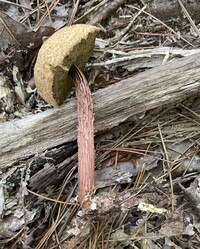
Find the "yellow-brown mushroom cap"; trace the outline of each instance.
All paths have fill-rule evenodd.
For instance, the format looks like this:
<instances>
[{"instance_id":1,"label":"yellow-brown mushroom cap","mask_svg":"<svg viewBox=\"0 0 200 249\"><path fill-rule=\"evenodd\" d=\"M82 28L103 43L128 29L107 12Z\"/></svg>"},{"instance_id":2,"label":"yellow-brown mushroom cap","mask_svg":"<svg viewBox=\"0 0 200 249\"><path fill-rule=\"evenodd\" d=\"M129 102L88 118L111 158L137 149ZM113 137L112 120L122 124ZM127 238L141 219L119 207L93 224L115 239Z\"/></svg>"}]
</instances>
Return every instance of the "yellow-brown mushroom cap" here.
<instances>
[{"instance_id":1,"label":"yellow-brown mushroom cap","mask_svg":"<svg viewBox=\"0 0 200 249\"><path fill-rule=\"evenodd\" d=\"M53 34L42 46L39 51L38 55L34 69L34 73L35 83L39 93L45 101L53 106L57 106L63 103L72 87L72 79L68 73L71 66L75 65L82 70L89 58L93 49L96 36L99 31L97 27L85 24L79 24L71 26L62 28Z\"/></svg>"}]
</instances>

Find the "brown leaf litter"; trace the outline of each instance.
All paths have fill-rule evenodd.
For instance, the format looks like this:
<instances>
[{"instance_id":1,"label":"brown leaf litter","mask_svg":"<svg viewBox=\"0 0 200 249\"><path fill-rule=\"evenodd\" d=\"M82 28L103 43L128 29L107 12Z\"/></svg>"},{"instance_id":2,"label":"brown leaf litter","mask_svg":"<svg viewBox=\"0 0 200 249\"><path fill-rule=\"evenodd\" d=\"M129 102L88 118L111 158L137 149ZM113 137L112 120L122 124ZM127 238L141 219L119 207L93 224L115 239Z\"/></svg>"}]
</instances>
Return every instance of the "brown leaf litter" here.
<instances>
[{"instance_id":1,"label":"brown leaf litter","mask_svg":"<svg viewBox=\"0 0 200 249\"><path fill-rule=\"evenodd\" d=\"M74 141L57 146L21 160L8 169L1 165L0 196L0 241L2 249L25 248L33 249L46 248L120 248L200 248L199 201L199 132L200 103L198 93L180 103L170 104L135 116L111 130L104 131L95 135L95 175L96 179L95 193L91 201L91 208L87 210L81 208L77 200L77 145ZM93 22L103 30L97 38L95 48L86 69L86 76L93 91L145 70L155 67L159 70L159 66L179 57L184 57L199 52L198 28L199 24L199 6L196 1L178 1L170 5L171 1L109 1L84 0L72 1L38 1L32 0L15 2L2 1L0 14L1 38L1 47L0 60L1 70L0 93L0 115L3 122L21 118L51 108L38 95L35 89L31 88L33 72L34 57L44 40L58 28L68 24ZM46 134L47 141L52 134ZM19 95L20 99L16 98L15 92Z\"/></svg>"}]
</instances>

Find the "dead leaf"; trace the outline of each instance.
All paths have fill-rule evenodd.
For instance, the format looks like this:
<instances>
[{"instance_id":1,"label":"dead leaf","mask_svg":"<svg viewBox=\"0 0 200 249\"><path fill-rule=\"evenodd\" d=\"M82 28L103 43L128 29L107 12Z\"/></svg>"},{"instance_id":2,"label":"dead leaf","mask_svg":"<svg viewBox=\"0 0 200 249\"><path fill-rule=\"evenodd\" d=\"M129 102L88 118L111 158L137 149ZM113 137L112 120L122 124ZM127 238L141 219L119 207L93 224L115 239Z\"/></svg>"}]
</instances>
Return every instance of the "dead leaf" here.
<instances>
[{"instance_id":1,"label":"dead leaf","mask_svg":"<svg viewBox=\"0 0 200 249\"><path fill-rule=\"evenodd\" d=\"M0 28L1 34L0 45L1 49L0 54L0 65L11 62L15 61L21 64L23 63L23 62L27 57L27 53L34 50L39 47L41 46L42 42L44 36L48 36L52 34L54 32L54 28L48 27L43 27L39 28L36 32L32 31L28 32L26 27L22 24L14 20L3 12L4 11L0 11Z\"/></svg>"}]
</instances>

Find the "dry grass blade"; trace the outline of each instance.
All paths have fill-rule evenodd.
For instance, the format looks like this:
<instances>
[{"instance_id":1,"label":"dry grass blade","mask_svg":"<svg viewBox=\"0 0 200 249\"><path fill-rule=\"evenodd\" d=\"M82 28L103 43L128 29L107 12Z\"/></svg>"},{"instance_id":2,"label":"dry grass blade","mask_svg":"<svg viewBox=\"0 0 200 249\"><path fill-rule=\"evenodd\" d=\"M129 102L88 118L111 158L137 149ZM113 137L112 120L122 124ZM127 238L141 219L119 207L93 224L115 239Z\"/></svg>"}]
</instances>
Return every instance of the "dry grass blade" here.
<instances>
[{"instance_id":1,"label":"dry grass blade","mask_svg":"<svg viewBox=\"0 0 200 249\"><path fill-rule=\"evenodd\" d=\"M49 16L50 20L51 18L50 14L57 5L58 4L60 0L53 0L52 2L46 10L40 19L36 24L34 27L34 30L36 30L41 26L43 21L44 21L47 16ZM45 6L46 4L46 0L45 1Z\"/></svg>"},{"instance_id":2,"label":"dry grass blade","mask_svg":"<svg viewBox=\"0 0 200 249\"><path fill-rule=\"evenodd\" d=\"M80 0L77 0L73 7L73 9L68 21L68 24L67 25L69 26L73 24L75 16L77 12Z\"/></svg>"},{"instance_id":3,"label":"dry grass blade","mask_svg":"<svg viewBox=\"0 0 200 249\"><path fill-rule=\"evenodd\" d=\"M85 12L82 16L75 20L75 23L82 23L82 20L88 16L90 14L96 9L104 5L108 0L104 0L102 1L98 4L99 5L94 6Z\"/></svg>"},{"instance_id":4,"label":"dry grass blade","mask_svg":"<svg viewBox=\"0 0 200 249\"><path fill-rule=\"evenodd\" d=\"M146 5L140 10L139 10L137 14L132 17L128 25L123 31L123 32L116 36L117 37L112 38L113 41L117 41L119 43L126 33L128 33L128 32L131 28L135 22L135 21L142 12L146 9Z\"/></svg>"},{"instance_id":5,"label":"dry grass blade","mask_svg":"<svg viewBox=\"0 0 200 249\"><path fill-rule=\"evenodd\" d=\"M95 16L90 19L88 23L92 25L94 25L98 24L109 17L111 15L123 4L125 3L125 0L118 0L110 1L108 0L107 3L104 4L102 9L98 11L98 12Z\"/></svg>"},{"instance_id":6,"label":"dry grass blade","mask_svg":"<svg viewBox=\"0 0 200 249\"><path fill-rule=\"evenodd\" d=\"M143 10L142 12L151 17L155 20L157 21L165 27L171 32L178 38L182 40L188 44L193 47L196 47L186 39L176 32L170 27L166 24L154 16L147 12ZM135 9L139 11L140 9L136 7L128 5L130 6L128 7Z\"/></svg>"},{"instance_id":7,"label":"dry grass blade","mask_svg":"<svg viewBox=\"0 0 200 249\"><path fill-rule=\"evenodd\" d=\"M169 156L167 150L163 136L161 130L160 126L158 123L158 127L160 135L163 148L165 157L167 161L168 168L168 172L170 181L171 193L171 199L172 211L174 211L174 197L173 182L171 171L172 167L170 164Z\"/></svg>"},{"instance_id":8,"label":"dry grass blade","mask_svg":"<svg viewBox=\"0 0 200 249\"><path fill-rule=\"evenodd\" d=\"M141 184L143 176L144 176L145 169L144 168L144 163L143 163L139 172L137 176L134 184L134 188L139 188L140 183ZM145 158L148 152L150 145L148 145L148 147L146 151L145 150L144 158Z\"/></svg>"},{"instance_id":9,"label":"dry grass blade","mask_svg":"<svg viewBox=\"0 0 200 249\"><path fill-rule=\"evenodd\" d=\"M187 10L184 6L181 0L178 0L179 3L182 9L182 10L189 21L192 27L198 36L199 40L200 38L200 31L199 30L192 19Z\"/></svg>"},{"instance_id":10,"label":"dry grass blade","mask_svg":"<svg viewBox=\"0 0 200 249\"><path fill-rule=\"evenodd\" d=\"M27 190L27 191L36 196L40 198L45 200L50 201L61 204L70 205L71 205L74 206L72 205L79 206L77 203L70 203L63 201L61 201L47 197L40 194L38 194L28 189Z\"/></svg>"},{"instance_id":11,"label":"dry grass blade","mask_svg":"<svg viewBox=\"0 0 200 249\"><path fill-rule=\"evenodd\" d=\"M70 204L67 200L69 200L74 193L75 189L77 185L74 186L74 188L70 194L65 202L59 201L65 190L68 183L69 184L70 183L70 179L72 175L76 169L76 167L74 167L67 175L59 194L58 195L57 200L53 200L50 198L44 198L46 199L54 202L55 203L51 211L51 218L49 224L49 229L47 229L39 242L36 247L36 249L45 248L50 248L49 245L53 243L54 244L59 245L58 241L60 240L63 234L63 230L66 229L66 223L68 223L71 218L76 214L77 210L79 207L79 205ZM57 238L57 242L51 239L54 234ZM31 193L33 191L27 190ZM55 216L56 218L53 217Z\"/></svg>"},{"instance_id":12,"label":"dry grass blade","mask_svg":"<svg viewBox=\"0 0 200 249\"><path fill-rule=\"evenodd\" d=\"M2 17L0 17L0 21L1 21L4 27L13 39L19 46L19 47L24 49L25 51L25 49L22 44L18 41L12 31L8 26L4 20L3 21Z\"/></svg>"},{"instance_id":13,"label":"dry grass blade","mask_svg":"<svg viewBox=\"0 0 200 249\"><path fill-rule=\"evenodd\" d=\"M192 113L195 117L200 118L200 115L194 111L182 104L180 104L180 106ZM200 124L199 121L198 124Z\"/></svg>"}]
</instances>

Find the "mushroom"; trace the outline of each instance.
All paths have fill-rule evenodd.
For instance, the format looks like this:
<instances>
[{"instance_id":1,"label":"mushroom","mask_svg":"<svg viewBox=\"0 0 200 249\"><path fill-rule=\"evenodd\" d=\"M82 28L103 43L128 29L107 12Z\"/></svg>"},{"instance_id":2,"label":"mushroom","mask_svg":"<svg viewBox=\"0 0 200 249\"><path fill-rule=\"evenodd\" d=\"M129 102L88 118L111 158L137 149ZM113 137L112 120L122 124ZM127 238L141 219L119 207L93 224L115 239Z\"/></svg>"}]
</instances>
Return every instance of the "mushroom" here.
<instances>
[{"instance_id":1,"label":"mushroom","mask_svg":"<svg viewBox=\"0 0 200 249\"><path fill-rule=\"evenodd\" d=\"M93 106L93 102L89 86L85 77L81 71L84 67L93 49L96 36L99 31L98 27L84 24L79 24L72 26L63 28L55 33L44 43L39 52L38 55L34 70L35 83L39 93L44 99L47 102L53 106L57 106L63 103L74 82L77 100L78 118L78 166L79 202L82 203L84 208L90 207L90 198L93 193L95 181L94 180L94 127L93 123L94 119Z\"/></svg>"},{"instance_id":2,"label":"mushroom","mask_svg":"<svg viewBox=\"0 0 200 249\"><path fill-rule=\"evenodd\" d=\"M76 65L82 71L84 67L90 56L93 49L96 36L99 31L97 27L85 24L78 24L71 26L62 28L53 34L42 46L39 51L38 55L34 69L34 73L35 83L39 93L42 98L48 103L53 106L58 106L62 104L73 86L72 79L69 73L68 73L72 65Z\"/></svg>"}]
</instances>

